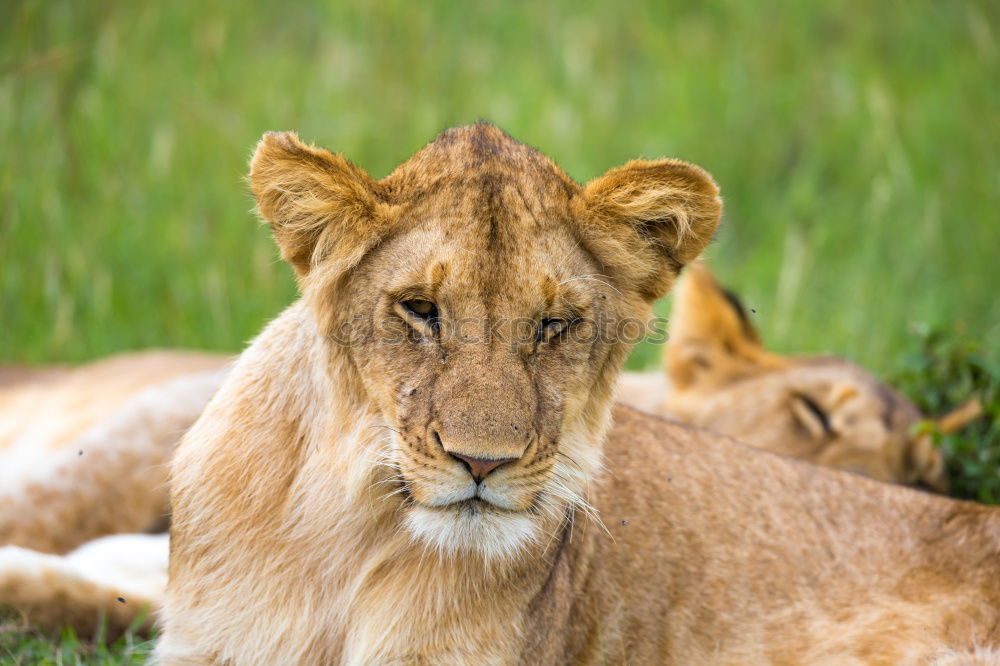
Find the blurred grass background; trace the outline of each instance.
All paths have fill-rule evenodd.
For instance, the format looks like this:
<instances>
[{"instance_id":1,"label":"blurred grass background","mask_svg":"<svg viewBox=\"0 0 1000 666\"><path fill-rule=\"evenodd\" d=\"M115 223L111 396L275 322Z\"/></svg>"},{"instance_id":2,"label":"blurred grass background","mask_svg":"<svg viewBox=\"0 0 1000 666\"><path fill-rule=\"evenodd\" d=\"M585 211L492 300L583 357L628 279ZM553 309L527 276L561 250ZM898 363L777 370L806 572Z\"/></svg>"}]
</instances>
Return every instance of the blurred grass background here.
<instances>
[{"instance_id":1,"label":"blurred grass background","mask_svg":"<svg viewBox=\"0 0 1000 666\"><path fill-rule=\"evenodd\" d=\"M898 382L923 408L939 412L979 389L993 418L975 431L943 440L961 495L995 502L1000 495L1000 391L993 369L1000 353L1000 5L995 2L738 0L610 3L556 0L547 3L351 1L298 4L241 1L147 3L101 0L5 0L0 9L0 363L79 361L126 349L159 346L236 351L295 296L293 279L255 218L243 178L253 145L266 129L297 129L302 137L345 154L379 177L446 127L485 118L547 153L581 182L633 157L677 156L703 165L715 175L727 200L724 228L707 255L722 280L742 294L769 346L794 353L840 353ZM44 638L17 632L2 635L0 658L5 663L139 663L147 648ZM631 367L653 365L658 349L639 347Z\"/></svg>"},{"instance_id":2,"label":"blurred grass background","mask_svg":"<svg viewBox=\"0 0 1000 666\"><path fill-rule=\"evenodd\" d=\"M634 2L625 6L564 0L546 3L332 2L297 6L263 2L167 3L30 0L3 3L0 13L0 123L4 144L0 183L0 362L78 361L125 349L159 346L236 350L295 296L293 279L255 219L243 177L252 147L265 129L297 129L304 138L344 153L379 177L446 127L487 118L550 155L581 182L633 157L679 156L707 167L721 184L727 205L724 229L708 255L721 278L744 295L767 342L781 350L845 354L882 373L892 370L911 321L960 328L994 355L1000 345L1000 84L1000 5L994 2ZM631 365L649 364L657 352L641 348Z\"/></svg>"}]
</instances>

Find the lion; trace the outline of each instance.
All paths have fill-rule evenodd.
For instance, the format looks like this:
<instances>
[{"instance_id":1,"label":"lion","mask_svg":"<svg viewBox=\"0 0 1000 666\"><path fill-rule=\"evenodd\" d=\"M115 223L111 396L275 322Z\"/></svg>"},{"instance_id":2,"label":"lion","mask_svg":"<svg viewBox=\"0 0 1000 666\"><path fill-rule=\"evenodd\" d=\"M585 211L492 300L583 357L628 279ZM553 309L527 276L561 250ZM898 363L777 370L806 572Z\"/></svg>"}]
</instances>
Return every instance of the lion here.
<instances>
[{"instance_id":1,"label":"lion","mask_svg":"<svg viewBox=\"0 0 1000 666\"><path fill-rule=\"evenodd\" d=\"M933 445L928 432L918 427L927 418L906 398L857 365L838 357L800 357L779 355L764 348L758 334L737 297L720 286L702 262L690 267L674 292L668 343L664 355L665 375L650 373L625 373L616 396L625 403L698 426L707 427L753 445L821 465L843 469L888 482L914 486L946 494L949 485L941 453ZM938 431L953 431L980 415L975 398L950 414L931 422Z\"/></svg>"},{"instance_id":2,"label":"lion","mask_svg":"<svg viewBox=\"0 0 1000 666\"><path fill-rule=\"evenodd\" d=\"M380 181L333 152L305 144L293 133L265 134L251 162L251 187L283 256L294 268L303 294L251 343L179 446L172 463L170 564L157 657L161 664L864 663L996 662L1000 639L1000 510L917 492L780 456L630 408L611 406L614 383L632 343L617 322L648 319L651 306L712 239L722 211L717 186L704 170L677 160L634 161L580 186L545 156L486 123L446 131Z\"/></svg>"}]
</instances>

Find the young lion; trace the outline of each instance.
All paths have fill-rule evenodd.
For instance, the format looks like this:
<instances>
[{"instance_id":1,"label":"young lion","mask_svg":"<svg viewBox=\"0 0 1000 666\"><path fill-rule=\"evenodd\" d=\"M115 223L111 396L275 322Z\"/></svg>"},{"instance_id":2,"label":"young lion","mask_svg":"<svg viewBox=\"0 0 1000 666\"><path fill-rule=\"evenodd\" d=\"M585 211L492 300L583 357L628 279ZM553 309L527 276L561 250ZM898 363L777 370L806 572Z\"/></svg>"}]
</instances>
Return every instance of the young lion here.
<instances>
[{"instance_id":1,"label":"young lion","mask_svg":"<svg viewBox=\"0 0 1000 666\"><path fill-rule=\"evenodd\" d=\"M251 165L251 187L285 257L297 271L303 295L252 343L179 448L173 464L170 578L158 655L163 664L412 663L925 663L1000 644L1000 511L946 500L789 460L622 407L610 427L612 383L629 348L616 323L648 316L649 306L710 240L721 212L716 188L705 171L674 160L631 162L580 188L546 158L487 124L447 131L381 181L340 157L301 143L294 134L269 134L261 141Z\"/></svg>"},{"instance_id":2,"label":"young lion","mask_svg":"<svg viewBox=\"0 0 1000 666\"><path fill-rule=\"evenodd\" d=\"M924 418L910 401L853 363L836 357L800 357L779 355L764 349L756 331L736 297L720 287L704 264L690 266L674 293L668 344L664 356L665 374L625 373L616 396L622 402L720 432L755 446L822 465L848 470L883 481L911 485L946 493L949 487L942 458L927 436L914 433L916 424ZM979 414L974 401L937 421L940 430L956 429Z\"/></svg>"}]
</instances>

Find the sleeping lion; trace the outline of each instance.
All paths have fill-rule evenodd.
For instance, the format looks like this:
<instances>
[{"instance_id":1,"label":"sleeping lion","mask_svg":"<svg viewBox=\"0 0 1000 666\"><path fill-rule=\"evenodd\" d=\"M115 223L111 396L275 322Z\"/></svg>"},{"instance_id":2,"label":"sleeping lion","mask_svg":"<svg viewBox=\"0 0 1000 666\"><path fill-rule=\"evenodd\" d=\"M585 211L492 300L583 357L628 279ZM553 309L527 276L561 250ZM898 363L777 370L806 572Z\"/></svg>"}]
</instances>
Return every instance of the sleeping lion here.
<instances>
[{"instance_id":1,"label":"sleeping lion","mask_svg":"<svg viewBox=\"0 0 1000 666\"><path fill-rule=\"evenodd\" d=\"M616 397L619 401L684 422L713 430L767 450L881 480L947 493L948 481L941 453L933 446L929 433L916 427L925 418L910 401L851 362L835 357L781 356L764 348L752 323L736 296L722 288L703 264L689 266L674 293L669 332L664 358L665 373L624 373ZM975 398L933 423L937 431L955 431L982 413Z\"/></svg>"},{"instance_id":2,"label":"sleeping lion","mask_svg":"<svg viewBox=\"0 0 1000 666\"><path fill-rule=\"evenodd\" d=\"M676 161L632 162L581 188L544 157L487 124L448 131L380 182L338 156L303 144L292 134L266 135L254 158L250 182L284 256L298 275L304 298L272 322L227 373L220 362L200 376L205 385L227 378L174 457L171 573L158 656L163 663L956 663L976 652L985 664L1000 638L1000 517L995 509L945 500L788 460L625 408L611 409L612 384L633 340L607 333L605 323L647 319L650 304L699 253L715 231L720 209L715 186L702 170ZM150 388L112 418L138 424L179 400ZM21 549L3 549L0 566L22 557L22 574L44 570ZM64 478L86 479L63 460ZM123 440L139 428L111 430Z\"/></svg>"}]
</instances>

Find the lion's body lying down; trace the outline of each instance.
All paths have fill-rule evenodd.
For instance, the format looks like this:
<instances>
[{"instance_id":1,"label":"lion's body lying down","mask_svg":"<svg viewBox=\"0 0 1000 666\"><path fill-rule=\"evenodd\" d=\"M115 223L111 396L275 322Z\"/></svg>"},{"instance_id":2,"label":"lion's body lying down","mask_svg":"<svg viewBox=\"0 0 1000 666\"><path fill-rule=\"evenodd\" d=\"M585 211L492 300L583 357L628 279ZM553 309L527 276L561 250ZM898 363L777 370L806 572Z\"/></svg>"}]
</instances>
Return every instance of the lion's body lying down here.
<instances>
[{"instance_id":1,"label":"lion's body lying down","mask_svg":"<svg viewBox=\"0 0 1000 666\"><path fill-rule=\"evenodd\" d=\"M617 499L608 505L595 498L595 504L611 536L585 516L576 517L539 613L571 624L566 642L553 640L561 635L548 623L544 637L535 637L531 663L569 663L540 657L580 647L580 662L588 650L604 652L607 664L624 648L615 639L615 632L587 636L587 618L564 618L567 590L574 584L571 564L586 557L616 565L608 568L627 584L646 584L653 592L655 607L642 609L632 620L652 631L651 618L659 616L674 635L658 635L647 647L685 646L673 663L940 663L924 658L931 653L945 663L949 648L998 644L997 631L985 636L975 629L997 615L996 581L1000 572L978 569L979 544L968 543L992 539L994 550L1000 554L995 517L987 509L950 521L956 504L839 474L814 475L808 467L755 453L734 442L619 408L606 453L608 467L631 470L641 476L607 474L595 489L607 489ZM56 582L69 607L83 608L89 616L69 617L61 610L49 624L53 627L70 620L83 630L94 629L94 610L106 611L113 626L128 626L137 607L159 596L163 581L145 598L121 569L103 579L84 563L17 560L24 583L41 589ZM591 621L603 616L602 604L620 619L633 615L616 596L622 582L607 572L584 584L577 580L574 595L592 591L595 603L586 613ZM653 553L656 566L616 560L628 550L635 560L653 536L677 544L677 552L692 548L698 557L675 557L661 552ZM645 494L641 477L650 468L671 470L666 493ZM166 541L152 537L137 554L156 569L165 565ZM944 603L951 620L933 621L934 632L927 634L920 618L938 612L940 601L967 591L969 601ZM713 595L712 609L701 608L705 598L696 590L682 590L674 576L682 574L685 586L701 580ZM290 606L319 585L290 585L286 599ZM923 561L922 545L933 541L950 548L933 552L942 562ZM815 589L803 599L788 600L795 580ZM785 630L788 621L806 618L816 633ZM803 523L819 528L826 536L818 541L801 535ZM672 663L643 657L644 650L630 651L630 663ZM877 530L870 523L882 517L895 534L886 535L880 525ZM886 635L875 638L869 632L873 625L883 625ZM46 603L36 609L36 620L45 622ZM523 618L518 623L530 628L542 620ZM387 627L399 631L399 616L393 615ZM135 543L113 543L115 554ZM993 663L981 649L982 660L953 663ZM732 645L736 638L752 635L745 645ZM0 563L8 569L14 558L0 556ZM867 599L868 607L858 608L858 599ZM656 575L670 579L662 588ZM834 585L836 592L824 589L822 583Z\"/></svg>"},{"instance_id":2,"label":"lion's body lying down","mask_svg":"<svg viewBox=\"0 0 1000 666\"><path fill-rule=\"evenodd\" d=\"M246 448L187 451L179 481L198 518L182 509L172 564L192 586L175 593L160 651L165 663L304 663L614 663L659 664L746 663L925 664L950 652L1000 646L1000 512L811 466L627 408L618 408L604 451L604 467L587 494L603 525L581 510L520 557L492 559L465 552L433 552L401 531L399 503L379 504L383 492L363 486L362 451L377 446L382 430L360 413L345 438L326 447L273 445L249 436ZM308 386L310 360L283 353L280 366L264 362L277 341L276 329L295 330L303 325L288 313L258 340L253 369L221 391L205 427L216 428L263 377L272 386ZM270 422L282 413L309 414L309 403L329 405L320 385L268 403L258 423ZM200 473L210 473L213 485L189 486ZM272 471L267 478L246 473L259 463ZM211 541L192 540L188 529L212 533ZM349 450L358 451L358 460L344 459ZM299 459L298 473L286 466Z\"/></svg>"},{"instance_id":3,"label":"lion's body lying down","mask_svg":"<svg viewBox=\"0 0 1000 666\"><path fill-rule=\"evenodd\" d=\"M164 523L166 462L177 440L196 418L225 376L230 358L180 352L149 352L118 357L70 371L60 369L0 371L0 422L6 427L0 466L9 479L0 492L0 544L15 544L24 548L0 546L0 603L13 603L35 623L53 630L71 624L81 636L91 634L104 614L112 634L129 626L146 604L158 609L166 579L166 539L137 535L122 539L102 539L86 548L90 558L71 557L65 560L44 553L63 553L93 538L155 528ZM618 398L624 402L653 413L663 411L669 388L665 373L624 373ZM32 439L38 456L13 455L15 425L32 421L47 426ZM100 559L110 563L129 562L129 566L93 568ZM748 402L729 402L730 409L747 408ZM41 502L30 501L41 493L51 499ZM788 448L778 440L772 445ZM18 460L25 461L14 473Z\"/></svg>"}]
</instances>

